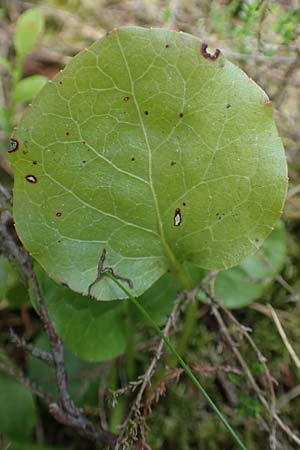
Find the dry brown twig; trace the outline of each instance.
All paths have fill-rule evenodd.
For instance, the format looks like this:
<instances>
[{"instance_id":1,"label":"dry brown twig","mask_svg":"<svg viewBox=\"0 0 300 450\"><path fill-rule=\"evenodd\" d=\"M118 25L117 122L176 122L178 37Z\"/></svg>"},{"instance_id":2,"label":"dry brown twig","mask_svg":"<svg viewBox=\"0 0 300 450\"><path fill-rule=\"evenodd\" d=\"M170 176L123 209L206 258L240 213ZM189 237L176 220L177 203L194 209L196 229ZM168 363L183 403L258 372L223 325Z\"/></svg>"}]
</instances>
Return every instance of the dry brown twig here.
<instances>
[{"instance_id":1,"label":"dry brown twig","mask_svg":"<svg viewBox=\"0 0 300 450\"><path fill-rule=\"evenodd\" d=\"M151 379L155 371L156 366L161 356L163 347L165 342L161 339L155 352L155 354L149 365L147 370L143 376L139 377L138 381L131 384L131 389L135 390L139 384L140 386L138 393L122 426L121 430L114 448L114 450L119 450L123 448L127 439L126 437L128 430L129 425L133 418L137 418L141 416L140 410L142 397L147 387L147 386L151 384ZM178 296L175 302L171 313L167 321L163 331L164 336L169 337L171 329L175 326L182 302L186 297L186 293L182 291Z\"/></svg>"},{"instance_id":2,"label":"dry brown twig","mask_svg":"<svg viewBox=\"0 0 300 450\"><path fill-rule=\"evenodd\" d=\"M289 341L276 312L270 304L268 305L271 315L271 316L275 324L279 334L287 350L295 364L298 370L300 370L300 360Z\"/></svg>"},{"instance_id":3,"label":"dry brown twig","mask_svg":"<svg viewBox=\"0 0 300 450\"><path fill-rule=\"evenodd\" d=\"M9 329L10 334L10 338L12 342L16 347L20 348L26 352L39 359L43 361L51 367L55 366L54 365L53 355L49 353L31 345L31 344L27 343L25 339L24 338L19 336L15 333L13 329Z\"/></svg>"},{"instance_id":4,"label":"dry brown twig","mask_svg":"<svg viewBox=\"0 0 300 450\"><path fill-rule=\"evenodd\" d=\"M200 289L206 296L209 301L210 301L212 313L216 319L221 331L240 365L251 387L262 405L268 412L270 416L270 427L267 428L270 433L269 443L272 450L277 448L276 439L276 431L275 424L295 443L300 447L300 439L282 420L277 413L276 408L276 400L274 392L273 379L266 364L266 359L262 354L249 334L249 329L240 324L239 322L230 311L225 308L217 299L214 294L214 290L211 292L207 290L203 284L201 284ZM236 342L234 341L222 316L219 311L220 309L224 312L232 323L238 328L241 333L247 340L257 355L259 362L263 365L268 383L271 399L270 404L267 400L266 397L254 378L245 360L238 349Z\"/></svg>"}]
</instances>

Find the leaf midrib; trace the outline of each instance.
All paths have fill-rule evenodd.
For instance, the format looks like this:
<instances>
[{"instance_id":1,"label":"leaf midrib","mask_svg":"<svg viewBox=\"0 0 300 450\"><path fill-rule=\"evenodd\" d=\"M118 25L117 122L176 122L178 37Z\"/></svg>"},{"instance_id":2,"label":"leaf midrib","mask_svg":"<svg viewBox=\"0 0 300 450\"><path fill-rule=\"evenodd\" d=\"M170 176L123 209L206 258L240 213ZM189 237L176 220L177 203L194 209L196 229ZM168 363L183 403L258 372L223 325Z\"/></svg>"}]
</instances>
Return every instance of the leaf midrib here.
<instances>
[{"instance_id":1,"label":"leaf midrib","mask_svg":"<svg viewBox=\"0 0 300 450\"><path fill-rule=\"evenodd\" d=\"M131 92L138 116L140 124L144 137L148 152L148 164L149 184L153 198L158 225L158 233L169 264L170 262L171 269L181 282L183 288L189 289L191 286L191 281L189 275L178 261L175 256L166 239L160 213L158 201L153 182L152 175L152 152L147 133L137 99L135 94L134 83L129 65L128 65L125 53L119 37L119 33L116 31L116 38L128 75L131 87Z\"/></svg>"}]
</instances>

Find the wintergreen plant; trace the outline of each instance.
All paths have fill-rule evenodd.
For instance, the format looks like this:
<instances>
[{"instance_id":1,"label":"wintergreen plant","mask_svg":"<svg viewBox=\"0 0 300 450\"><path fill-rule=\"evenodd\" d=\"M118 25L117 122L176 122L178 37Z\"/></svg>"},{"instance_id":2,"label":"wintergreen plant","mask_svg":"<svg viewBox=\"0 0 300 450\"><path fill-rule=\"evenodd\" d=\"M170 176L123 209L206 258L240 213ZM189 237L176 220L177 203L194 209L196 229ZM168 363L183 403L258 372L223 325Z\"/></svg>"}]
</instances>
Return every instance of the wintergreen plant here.
<instances>
[{"instance_id":1,"label":"wintergreen plant","mask_svg":"<svg viewBox=\"0 0 300 450\"><path fill-rule=\"evenodd\" d=\"M228 61L218 49L211 53L206 44L189 35L165 30L130 27L116 30L75 57L66 68L44 87L25 114L11 140L10 159L15 175L14 198L14 217L18 234L24 245L49 276L64 287L58 286L37 266L36 270L50 315L59 333L78 355L93 362L122 354L127 334L122 326L124 316L133 317L127 301L107 301L129 299L156 331L242 448L245 448L184 361L159 328L169 310L176 291L193 289L204 274L203 269L225 270L237 265L258 250L272 230L281 213L287 186L286 163L283 148L274 123L272 106L266 94L238 68ZM244 266L243 276L255 280L257 260L250 259ZM280 267L281 259L274 255L274 268L265 271L263 276L271 278ZM239 304L247 303L260 294L251 292ZM160 291L167 293L154 308L155 298ZM285 247L280 237L281 256ZM89 295L100 302L81 297Z\"/></svg>"}]
</instances>

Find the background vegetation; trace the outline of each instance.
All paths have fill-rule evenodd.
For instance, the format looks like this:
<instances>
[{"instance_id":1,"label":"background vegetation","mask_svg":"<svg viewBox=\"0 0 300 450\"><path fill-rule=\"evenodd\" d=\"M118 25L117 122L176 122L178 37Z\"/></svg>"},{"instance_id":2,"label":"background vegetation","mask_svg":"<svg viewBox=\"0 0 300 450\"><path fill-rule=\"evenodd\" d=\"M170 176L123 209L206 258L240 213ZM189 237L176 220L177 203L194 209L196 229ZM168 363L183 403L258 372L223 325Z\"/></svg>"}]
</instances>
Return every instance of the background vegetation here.
<instances>
[{"instance_id":1,"label":"background vegetation","mask_svg":"<svg viewBox=\"0 0 300 450\"><path fill-rule=\"evenodd\" d=\"M186 0L179 1L137 0L47 0L32 2L4 0L0 4L0 181L0 212L9 209L12 174L7 158L11 131L18 122L25 107L48 78L52 78L75 54L115 27L134 24L149 27L164 27L189 32L208 42L211 48L221 48L226 57L237 64L267 92L275 107L277 125L285 147L288 161L290 183L282 222L255 260L222 277L212 273L207 275L198 301L193 303L192 314L196 319L195 325L191 324L191 308L179 299L177 306L165 330L176 346L184 350L185 358L249 449L291 449L300 447L300 359L300 317L299 312L300 290L300 127L300 77L300 5L298 1L208 1ZM114 348L110 348L102 363L92 363L79 345L75 346L77 357L67 347L65 357L71 393L76 405L105 430L118 433L125 421L123 448L151 449L200 449L211 450L236 448L231 437L165 350L159 362L153 359L156 370L152 381L136 405L137 394L149 374L148 370L159 341L139 316L134 316L131 324L126 322L129 315L120 317L127 323L127 335L121 335L118 326L114 332ZM70 427L58 423L49 413L45 401L31 393L41 388L46 395L55 395L55 376L49 367L34 357L28 343L45 351L50 349L41 321L31 305L35 303L33 292L28 287L20 266L8 255L4 226L0 238L0 340L3 351L0 355L0 447L21 450L56 448L80 450L93 448L85 436L81 437ZM151 313L151 300L170 299L165 311L159 310L157 321L163 327L177 291L164 285L144 298ZM40 12L17 22L21 13L37 5ZM54 290L63 288L50 285L46 278L42 286L45 291L67 296ZM75 338L56 327L71 349ZM211 301L215 296L235 311L224 309ZM80 330L80 319L74 330L79 342L85 330ZM49 312L54 323L56 309L49 299ZM133 403L137 407L124 422ZM7 366L16 368L8 377ZM99 337L95 335L95 346L99 345ZM28 386L29 379L36 384Z\"/></svg>"}]
</instances>

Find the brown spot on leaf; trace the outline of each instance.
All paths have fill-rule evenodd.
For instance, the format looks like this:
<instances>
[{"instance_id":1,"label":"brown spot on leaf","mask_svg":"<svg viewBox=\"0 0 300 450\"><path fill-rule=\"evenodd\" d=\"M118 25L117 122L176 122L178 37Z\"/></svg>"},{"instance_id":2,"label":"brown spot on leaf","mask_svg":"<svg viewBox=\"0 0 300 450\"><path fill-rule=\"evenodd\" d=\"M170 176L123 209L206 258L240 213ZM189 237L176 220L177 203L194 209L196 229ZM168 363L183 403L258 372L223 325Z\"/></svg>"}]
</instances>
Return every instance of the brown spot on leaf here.
<instances>
[{"instance_id":1,"label":"brown spot on leaf","mask_svg":"<svg viewBox=\"0 0 300 450\"><path fill-rule=\"evenodd\" d=\"M56 217L59 218L62 216L62 212L56 212Z\"/></svg>"},{"instance_id":2,"label":"brown spot on leaf","mask_svg":"<svg viewBox=\"0 0 300 450\"><path fill-rule=\"evenodd\" d=\"M221 52L219 49L216 49L214 53L212 54L207 51L208 45L207 43L203 42L200 47L200 52L203 57L209 60L214 61L218 58Z\"/></svg>"},{"instance_id":3,"label":"brown spot on leaf","mask_svg":"<svg viewBox=\"0 0 300 450\"><path fill-rule=\"evenodd\" d=\"M170 48L170 44L165 44L165 48Z\"/></svg>"},{"instance_id":4,"label":"brown spot on leaf","mask_svg":"<svg viewBox=\"0 0 300 450\"><path fill-rule=\"evenodd\" d=\"M124 102L128 102L130 99L130 97L128 96L124 97L123 100Z\"/></svg>"},{"instance_id":5,"label":"brown spot on leaf","mask_svg":"<svg viewBox=\"0 0 300 450\"><path fill-rule=\"evenodd\" d=\"M179 115L180 118L183 118L184 117L184 113L182 112L180 112Z\"/></svg>"},{"instance_id":6,"label":"brown spot on leaf","mask_svg":"<svg viewBox=\"0 0 300 450\"><path fill-rule=\"evenodd\" d=\"M35 184L37 183L37 179L36 176L35 176L31 174L27 175L26 174L25 179L30 183Z\"/></svg>"},{"instance_id":7,"label":"brown spot on leaf","mask_svg":"<svg viewBox=\"0 0 300 450\"><path fill-rule=\"evenodd\" d=\"M70 134L68 131L64 134L67 136L71 135Z\"/></svg>"}]
</instances>

